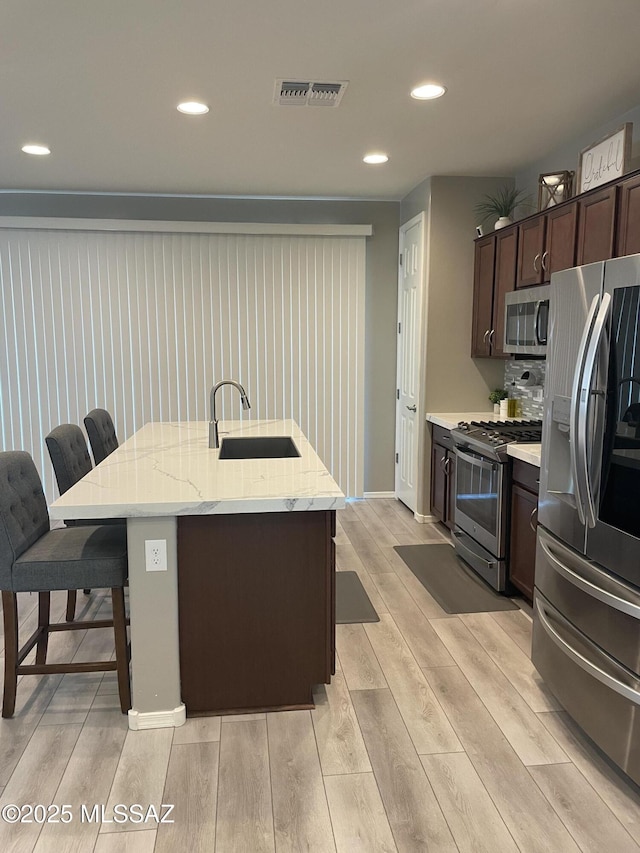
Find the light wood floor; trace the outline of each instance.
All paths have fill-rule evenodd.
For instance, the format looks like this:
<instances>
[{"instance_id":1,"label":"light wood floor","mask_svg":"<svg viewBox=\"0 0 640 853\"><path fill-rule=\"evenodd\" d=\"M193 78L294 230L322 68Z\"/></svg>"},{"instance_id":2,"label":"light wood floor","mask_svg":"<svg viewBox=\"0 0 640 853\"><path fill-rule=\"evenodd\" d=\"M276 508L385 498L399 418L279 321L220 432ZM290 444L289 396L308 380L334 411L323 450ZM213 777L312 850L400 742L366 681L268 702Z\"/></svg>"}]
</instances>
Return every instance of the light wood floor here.
<instances>
[{"instance_id":1,"label":"light wood floor","mask_svg":"<svg viewBox=\"0 0 640 853\"><path fill-rule=\"evenodd\" d=\"M438 527L417 524L402 505L389 499L354 502L338 515L337 568L357 571L381 617L378 624L337 626L338 670L331 685L317 688L316 710L189 720L183 728L130 732L120 712L113 674L25 677L19 685L16 717L0 721L0 804L68 804L73 822L8 824L0 819L0 851L179 853L184 850L223 853L334 851L341 853L405 851L524 851L616 853L640 849L640 793L603 759L555 703L531 666L529 655L531 621L526 609L450 617L425 591L393 550L394 544L443 543L448 540ZM105 804L107 818L115 804L174 805L173 824L82 822L81 805ZM108 631L94 631L84 636L53 637L52 653L86 658L111 652ZM87 612L108 612L108 602L96 594L80 600ZM21 596L25 633L33 626L35 597ZM64 612L64 595L53 596L58 617Z\"/></svg>"}]
</instances>

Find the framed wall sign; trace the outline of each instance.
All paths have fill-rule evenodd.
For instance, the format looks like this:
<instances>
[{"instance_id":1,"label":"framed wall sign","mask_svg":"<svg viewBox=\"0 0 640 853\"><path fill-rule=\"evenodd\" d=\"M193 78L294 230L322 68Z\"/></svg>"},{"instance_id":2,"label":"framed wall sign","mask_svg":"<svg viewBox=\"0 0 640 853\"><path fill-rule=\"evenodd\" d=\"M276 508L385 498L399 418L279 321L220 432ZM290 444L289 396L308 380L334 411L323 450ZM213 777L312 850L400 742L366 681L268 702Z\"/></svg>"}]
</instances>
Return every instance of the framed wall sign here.
<instances>
[{"instance_id":1,"label":"framed wall sign","mask_svg":"<svg viewBox=\"0 0 640 853\"><path fill-rule=\"evenodd\" d=\"M582 150L579 155L577 192L581 193L622 176L628 171L631 154L632 134L633 123L626 123L615 131L593 144Z\"/></svg>"}]
</instances>

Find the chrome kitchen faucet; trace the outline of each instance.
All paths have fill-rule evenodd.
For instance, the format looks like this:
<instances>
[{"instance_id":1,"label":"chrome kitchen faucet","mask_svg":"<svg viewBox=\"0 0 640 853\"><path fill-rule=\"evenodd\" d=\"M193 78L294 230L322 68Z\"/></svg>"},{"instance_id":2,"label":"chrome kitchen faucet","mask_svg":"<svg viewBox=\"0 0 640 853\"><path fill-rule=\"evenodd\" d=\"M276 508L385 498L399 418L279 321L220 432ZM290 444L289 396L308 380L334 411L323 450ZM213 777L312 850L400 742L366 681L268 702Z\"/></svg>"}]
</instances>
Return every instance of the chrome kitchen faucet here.
<instances>
[{"instance_id":1,"label":"chrome kitchen faucet","mask_svg":"<svg viewBox=\"0 0 640 853\"><path fill-rule=\"evenodd\" d=\"M217 390L224 385L231 385L239 390L243 410L247 410L251 408L246 392L241 384L233 380L222 380L213 386L210 392L210 410L209 433L209 448L214 449L219 448L218 421L216 414L216 403L215 398Z\"/></svg>"}]
</instances>

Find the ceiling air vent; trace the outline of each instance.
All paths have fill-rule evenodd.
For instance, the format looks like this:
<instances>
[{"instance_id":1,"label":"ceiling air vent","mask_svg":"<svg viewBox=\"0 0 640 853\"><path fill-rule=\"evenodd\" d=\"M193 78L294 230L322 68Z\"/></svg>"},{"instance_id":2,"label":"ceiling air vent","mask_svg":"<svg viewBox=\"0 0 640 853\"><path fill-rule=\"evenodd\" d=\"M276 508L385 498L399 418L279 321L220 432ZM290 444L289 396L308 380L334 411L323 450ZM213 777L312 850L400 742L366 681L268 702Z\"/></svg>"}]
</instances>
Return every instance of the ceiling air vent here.
<instances>
[{"instance_id":1,"label":"ceiling air vent","mask_svg":"<svg viewBox=\"0 0 640 853\"><path fill-rule=\"evenodd\" d=\"M319 82L307 81L297 81L277 79L275 88L274 103L286 106L312 106L337 107L341 100L348 81Z\"/></svg>"}]
</instances>

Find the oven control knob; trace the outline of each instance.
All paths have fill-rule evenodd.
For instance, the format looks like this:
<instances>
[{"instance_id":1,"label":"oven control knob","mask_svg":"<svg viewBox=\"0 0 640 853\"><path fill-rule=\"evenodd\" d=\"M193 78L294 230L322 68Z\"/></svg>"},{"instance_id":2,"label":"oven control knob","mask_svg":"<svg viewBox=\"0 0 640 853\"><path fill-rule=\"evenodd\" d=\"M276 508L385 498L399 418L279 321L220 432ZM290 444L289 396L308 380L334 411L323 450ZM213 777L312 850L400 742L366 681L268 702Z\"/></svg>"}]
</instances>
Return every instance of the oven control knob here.
<instances>
[{"instance_id":1,"label":"oven control knob","mask_svg":"<svg viewBox=\"0 0 640 853\"><path fill-rule=\"evenodd\" d=\"M469 424L466 422L462 421L458 423L458 428L463 431L469 431Z\"/></svg>"}]
</instances>

